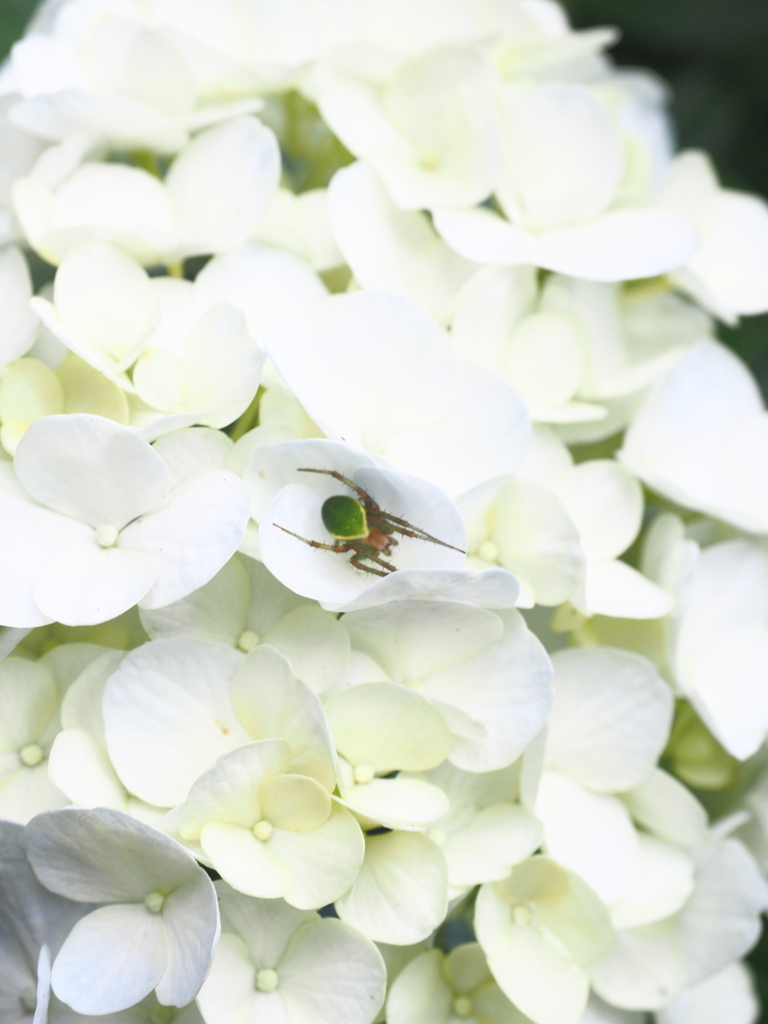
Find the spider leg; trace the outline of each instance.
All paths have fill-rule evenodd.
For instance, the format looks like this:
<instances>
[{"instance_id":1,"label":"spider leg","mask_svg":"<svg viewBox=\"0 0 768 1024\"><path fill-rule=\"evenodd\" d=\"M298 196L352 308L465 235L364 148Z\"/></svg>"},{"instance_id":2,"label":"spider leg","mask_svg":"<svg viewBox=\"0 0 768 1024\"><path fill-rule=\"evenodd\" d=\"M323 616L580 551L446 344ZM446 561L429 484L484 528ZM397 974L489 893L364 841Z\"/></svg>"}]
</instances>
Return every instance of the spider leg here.
<instances>
[{"instance_id":1,"label":"spider leg","mask_svg":"<svg viewBox=\"0 0 768 1024\"><path fill-rule=\"evenodd\" d=\"M464 550L449 544L438 539L424 531L417 528L405 520L386 512L381 512L380 516L394 531L404 536L429 542L455 550L463 554L467 554Z\"/></svg>"},{"instance_id":2,"label":"spider leg","mask_svg":"<svg viewBox=\"0 0 768 1024\"><path fill-rule=\"evenodd\" d=\"M375 549L363 543L351 545L357 553L355 557L364 558L380 566L387 571L385 574L397 571L395 566L381 558Z\"/></svg>"},{"instance_id":3,"label":"spider leg","mask_svg":"<svg viewBox=\"0 0 768 1024\"><path fill-rule=\"evenodd\" d=\"M298 534L283 527L278 524L274 523L272 525L307 544L312 547L332 551L338 553L343 553L351 550L351 546L347 542L333 545L315 541L303 537Z\"/></svg>"},{"instance_id":4,"label":"spider leg","mask_svg":"<svg viewBox=\"0 0 768 1024\"><path fill-rule=\"evenodd\" d=\"M374 574L381 577L386 577L390 574L388 573L364 564L359 561L359 557L366 557L355 555L350 560L350 564L356 568L370 574Z\"/></svg>"},{"instance_id":5,"label":"spider leg","mask_svg":"<svg viewBox=\"0 0 768 1024\"><path fill-rule=\"evenodd\" d=\"M330 476L337 480L356 492L366 506L366 507L378 510L379 506L364 489L363 489L337 471L324 469L308 468L301 468L297 471L304 472L311 472Z\"/></svg>"}]
</instances>

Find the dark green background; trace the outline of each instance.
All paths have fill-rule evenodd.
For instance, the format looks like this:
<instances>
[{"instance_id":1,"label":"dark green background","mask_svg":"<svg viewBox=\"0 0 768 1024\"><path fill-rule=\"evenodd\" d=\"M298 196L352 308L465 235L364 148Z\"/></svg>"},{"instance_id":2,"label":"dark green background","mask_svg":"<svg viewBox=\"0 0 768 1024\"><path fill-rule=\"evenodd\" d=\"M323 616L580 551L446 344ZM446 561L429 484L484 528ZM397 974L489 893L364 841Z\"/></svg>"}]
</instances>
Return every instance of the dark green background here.
<instances>
[{"instance_id":1,"label":"dark green background","mask_svg":"<svg viewBox=\"0 0 768 1024\"><path fill-rule=\"evenodd\" d=\"M724 185L768 195L768 0L564 0L575 26L617 25L624 34L613 53L620 64L653 68L671 84L673 91L672 113L677 126L679 147L700 147L712 154ZM736 329L721 329L721 336L750 364L768 395L768 314L745 319ZM34 0L0 0L0 55L5 54L36 6ZM763 1001L768 1006L768 936L752 956ZM768 1012L761 1019L768 1024Z\"/></svg>"}]
</instances>

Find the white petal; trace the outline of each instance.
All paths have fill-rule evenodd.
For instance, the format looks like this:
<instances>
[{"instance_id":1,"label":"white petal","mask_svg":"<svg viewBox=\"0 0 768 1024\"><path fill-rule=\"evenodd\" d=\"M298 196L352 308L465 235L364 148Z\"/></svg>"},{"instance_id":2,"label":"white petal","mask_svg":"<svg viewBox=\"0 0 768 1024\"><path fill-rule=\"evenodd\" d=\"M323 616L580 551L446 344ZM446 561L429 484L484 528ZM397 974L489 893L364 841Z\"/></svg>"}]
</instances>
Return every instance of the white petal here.
<instances>
[{"instance_id":1,"label":"white petal","mask_svg":"<svg viewBox=\"0 0 768 1024\"><path fill-rule=\"evenodd\" d=\"M590 647L558 652L553 657L556 683L554 708L549 724L547 760L557 770L572 777L589 788L604 792L619 792L637 785L654 767L668 739L673 709L672 692L649 661L628 651Z\"/></svg>"},{"instance_id":2,"label":"white petal","mask_svg":"<svg viewBox=\"0 0 768 1024\"><path fill-rule=\"evenodd\" d=\"M523 808L509 804L497 804L481 809L468 825L449 837L443 849L448 864L450 885L463 887L503 879L508 875L512 866L535 852L541 844L542 830L541 823Z\"/></svg>"},{"instance_id":3,"label":"white petal","mask_svg":"<svg viewBox=\"0 0 768 1024\"><path fill-rule=\"evenodd\" d=\"M640 927L672 916L683 906L693 891L695 865L692 857L672 845L640 833L638 837L637 873L630 887L611 909L611 917L615 927L620 929Z\"/></svg>"},{"instance_id":4,"label":"white petal","mask_svg":"<svg viewBox=\"0 0 768 1024\"><path fill-rule=\"evenodd\" d=\"M620 560L607 562L587 561L583 598L576 593L573 597L573 603L587 614L600 614L612 617L643 620L661 618L670 612L674 604L672 596L633 568Z\"/></svg>"},{"instance_id":5,"label":"white petal","mask_svg":"<svg viewBox=\"0 0 768 1024\"><path fill-rule=\"evenodd\" d=\"M243 656L230 648L201 641L168 639L155 641L130 653L107 683L103 707L108 750L120 778L132 793L160 807L171 807L183 800L193 782L222 753L252 739L237 718L230 699L231 680Z\"/></svg>"},{"instance_id":6,"label":"white petal","mask_svg":"<svg viewBox=\"0 0 768 1024\"><path fill-rule=\"evenodd\" d=\"M427 937L443 918L447 904L447 873L444 859L437 846L418 833L396 831L367 839L365 860L353 887L345 896L336 901L336 909L342 919L372 939L397 945L413 944Z\"/></svg>"},{"instance_id":7,"label":"white petal","mask_svg":"<svg viewBox=\"0 0 768 1024\"><path fill-rule=\"evenodd\" d=\"M198 884L182 886L169 894L162 915L165 927L166 963L165 971L156 988L157 999L161 1004L183 1007L192 1001L206 977L219 936L219 914L215 890L207 875L201 872Z\"/></svg>"},{"instance_id":8,"label":"white petal","mask_svg":"<svg viewBox=\"0 0 768 1024\"><path fill-rule=\"evenodd\" d=\"M428 307L439 321L444 321L456 291L476 268L470 263L451 251L434 232L423 212L402 210L395 205L372 169L364 163L359 162L337 172L332 179L328 192L332 225L341 250L357 281L365 288L380 288L392 293L410 296ZM367 225L366 231L360 232L361 222Z\"/></svg>"},{"instance_id":9,"label":"white petal","mask_svg":"<svg viewBox=\"0 0 768 1024\"><path fill-rule=\"evenodd\" d=\"M276 368L311 416L328 435L380 451L392 433L424 426L448 414L458 399L461 370L447 338L424 309L411 300L375 291L363 291L352 294L332 296L302 319L269 331L265 343ZM408 364L408 374L401 373L401 366Z\"/></svg>"},{"instance_id":10,"label":"white petal","mask_svg":"<svg viewBox=\"0 0 768 1024\"><path fill-rule=\"evenodd\" d=\"M233 1024L246 1021L251 1013L257 1015L260 1024L289 1024L281 994L276 990L269 992L259 992L255 987L257 969L241 937L225 931L217 948L210 972L196 1000L206 1024ZM255 905L258 901L249 901Z\"/></svg>"},{"instance_id":11,"label":"white petal","mask_svg":"<svg viewBox=\"0 0 768 1024\"><path fill-rule=\"evenodd\" d=\"M178 227L184 238L183 251L185 255L227 250L249 239L255 232L277 187L280 170L279 148L273 132L253 117L239 117L200 133L175 161L166 177L166 185L174 205Z\"/></svg>"},{"instance_id":12,"label":"white petal","mask_svg":"<svg viewBox=\"0 0 768 1024\"><path fill-rule=\"evenodd\" d=\"M540 783L534 812L543 824L545 848L551 856L578 874L607 903L612 903L628 889L637 868L638 838L625 807L618 799L589 792L567 778L545 770ZM600 843L593 841L598 834Z\"/></svg>"},{"instance_id":13,"label":"white petal","mask_svg":"<svg viewBox=\"0 0 768 1024\"><path fill-rule=\"evenodd\" d=\"M751 855L739 841L730 838L706 851L699 864L694 893L681 915L681 924L689 983L699 981L747 953L757 941L761 930L760 915L768 905L768 890Z\"/></svg>"},{"instance_id":14,"label":"white petal","mask_svg":"<svg viewBox=\"0 0 768 1024\"><path fill-rule=\"evenodd\" d=\"M147 554L156 559L159 567L156 581L142 602L142 607L155 608L170 604L208 582L237 549L244 536L248 513L248 493L239 478L226 470L204 473L179 486L162 508L129 525L120 535L120 547Z\"/></svg>"},{"instance_id":15,"label":"white petal","mask_svg":"<svg viewBox=\"0 0 768 1024\"><path fill-rule=\"evenodd\" d=\"M0 552L0 620L4 625L16 627L39 626L51 621L51 617L41 612L34 601L34 588L39 577L50 563L60 558L62 551L82 550L86 552L93 550L93 532L90 527L41 507L30 499L18 482L9 463L0 463L0 526L5 536L14 536L14 545L4 545Z\"/></svg>"},{"instance_id":16,"label":"white petal","mask_svg":"<svg viewBox=\"0 0 768 1024\"><path fill-rule=\"evenodd\" d=\"M653 769L636 787L622 796L633 817L643 828L665 840L685 848L696 849L705 846L708 822L705 809L687 788L671 775L659 769Z\"/></svg>"},{"instance_id":17,"label":"white petal","mask_svg":"<svg viewBox=\"0 0 768 1024\"><path fill-rule=\"evenodd\" d=\"M150 913L143 904L123 904L103 907L88 915L75 925L53 964L52 981L54 993L78 1012L92 1015L112 1013L131 1007L154 989L162 976L166 964L165 931L161 917Z\"/></svg>"},{"instance_id":18,"label":"white petal","mask_svg":"<svg viewBox=\"0 0 768 1024\"><path fill-rule=\"evenodd\" d=\"M87 523L93 527L108 525L121 529L133 519L153 508L165 499L170 487L170 476L163 462L147 443L128 428L102 417L84 414L49 416L32 424L17 448L14 464L17 476L30 495L51 509Z\"/></svg>"},{"instance_id":19,"label":"white petal","mask_svg":"<svg viewBox=\"0 0 768 1024\"><path fill-rule=\"evenodd\" d=\"M77 353L88 361L88 348L105 353L120 361L140 344L154 325L159 313L156 296L149 278L133 259L117 249L102 243L94 242L74 249L66 256L56 275L54 297L55 310L65 326L78 338L85 349Z\"/></svg>"},{"instance_id":20,"label":"white petal","mask_svg":"<svg viewBox=\"0 0 768 1024\"><path fill-rule=\"evenodd\" d=\"M373 944L342 922L330 919L313 921L301 927L290 941L279 967L279 988L291 1019L300 1013L322 1024L369 1024L383 1003L386 985L386 970L380 954Z\"/></svg>"},{"instance_id":21,"label":"white petal","mask_svg":"<svg viewBox=\"0 0 768 1024\"><path fill-rule=\"evenodd\" d=\"M459 494L491 478L514 472L523 460L529 445L531 427L523 400L510 384L483 368L466 362L461 366L462 388L450 413L437 421L411 429L402 428L393 433L383 450L397 467L430 480L452 495Z\"/></svg>"},{"instance_id":22,"label":"white petal","mask_svg":"<svg viewBox=\"0 0 768 1024\"><path fill-rule=\"evenodd\" d=\"M225 881L244 894L264 898L277 898L283 896L290 890L293 879L293 872L271 848L271 844L264 843L255 837L251 829L239 825L217 822L213 822L204 826L200 838L201 845L210 862Z\"/></svg>"},{"instance_id":23,"label":"white petal","mask_svg":"<svg viewBox=\"0 0 768 1024\"><path fill-rule=\"evenodd\" d=\"M34 592L35 602L43 613L67 625L89 625L103 622L116 617L134 606L150 589L157 578L158 568L155 560L140 552L121 550L117 548L100 549L80 553L75 557L63 557L56 561L40 574Z\"/></svg>"},{"instance_id":24,"label":"white petal","mask_svg":"<svg viewBox=\"0 0 768 1024\"><path fill-rule=\"evenodd\" d=\"M0 304L4 311L4 321L0 330L0 362L5 365L21 357L29 350L39 329L38 319L27 305L32 295L31 279L25 259L18 247L10 246L0 254Z\"/></svg>"},{"instance_id":25,"label":"white petal","mask_svg":"<svg viewBox=\"0 0 768 1024\"><path fill-rule=\"evenodd\" d=\"M154 889L167 887L171 890L187 885L204 883L206 877L189 853L166 834L119 811L107 809L62 808L36 816L27 826L25 837L28 857L39 879L51 890L72 899L89 902L141 901Z\"/></svg>"},{"instance_id":26,"label":"white petal","mask_svg":"<svg viewBox=\"0 0 768 1024\"><path fill-rule=\"evenodd\" d=\"M302 909L310 909L326 905L345 893L354 882L363 860L365 844L361 829L351 814L344 807L334 806L330 818L314 831L302 834L276 829L269 844L270 849L292 872L292 884L284 897L288 903Z\"/></svg>"},{"instance_id":27,"label":"white petal","mask_svg":"<svg viewBox=\"0 0 768 1024\"><path fill-rule=\"evenodd\" d=\"M632 544L640 529L643 511L642 489L636 478L620 464L612 460L600 459L579 464L564 473L558 482L558 493L579 532L584 550L588 557L603 561L617 558Z\"/></svg>"}]
</instances>

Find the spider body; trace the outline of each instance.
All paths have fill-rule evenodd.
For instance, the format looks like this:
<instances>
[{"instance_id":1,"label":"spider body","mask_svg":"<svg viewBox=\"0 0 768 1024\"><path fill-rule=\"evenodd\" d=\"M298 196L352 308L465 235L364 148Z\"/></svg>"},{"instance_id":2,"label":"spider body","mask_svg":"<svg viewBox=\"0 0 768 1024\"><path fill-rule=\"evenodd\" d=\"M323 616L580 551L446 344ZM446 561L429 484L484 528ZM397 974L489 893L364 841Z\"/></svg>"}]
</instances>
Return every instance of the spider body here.
<instances>
[{"instance_id":1,"label":"spider body","mask_svg":"<svg viewBox=\"0 0 768 1024\"><path fill-rule=\"evenodd\" d=\"M324 525L330 534L339 543L329 544L305 538L277 524L272 524L312 547L340 553L352 552L351 565L365 572L383 577L397 571L397 567L385 559L398 542L394 534L422 540L465 553L460 549L438 539L401 518L383 510L370 494L337 471L302 467L299 472L312 472L330 476L342 483L356 494L356 498L349 495L334 495L325 500L321 508L321 515Z\"/></svg>"}]
</instances>

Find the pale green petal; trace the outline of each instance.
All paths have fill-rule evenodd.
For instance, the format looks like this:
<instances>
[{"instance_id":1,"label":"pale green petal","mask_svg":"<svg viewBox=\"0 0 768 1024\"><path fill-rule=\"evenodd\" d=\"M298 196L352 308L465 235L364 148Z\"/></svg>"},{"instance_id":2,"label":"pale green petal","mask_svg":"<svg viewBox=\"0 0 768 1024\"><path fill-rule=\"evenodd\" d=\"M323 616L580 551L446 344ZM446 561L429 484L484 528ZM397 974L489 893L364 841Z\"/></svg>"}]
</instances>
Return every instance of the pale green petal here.
<instances>
[{"instance_id":1,"label":"pale green petal","mask_svg":"<svg viewBox=\"0 0 768 1024\"><path fill-rule=\"evenodd\" d=\"M290 762L290 748L283 740L273 739L245 744L223 755L206 771L193 784L178 813L178 832L184 839L197 839L206 825L212 822L224 823L250 829L264 817L260 807L260 788L265 781L286 770Z\"/></svg>"},{"instance_id":2,"label":"pale green petal","mask_svg":"<svg viewBox=\"0 0 768 1024\"><path fill-rule=\"evenodd\" d=\"M259 801L263 818L276 828L297 833L305 833L312 832L322 826L330 817L332 806L331 799L326 791L313 779L292 774L284 774L268 777L259 790Z\"/></svg>"},{"instance_id":3,"label":"pale green petal","mask_svg":"<svg viewBox=\"0 0 768 1024\"><path fill-rule=\"evenodd\" d=\"M330 904L348 890L355 880L363 860L365 846L362 831L352 815L344 807L334 806L331 815L323 825L311 832L299 833L276 829L269 843L269 847L293 873L293 884L285 894L286 902L301 909L312 909Z\"/></svg>"},{"instance_id":4,"label":"pale green petal","mask_svg":"<svg viewBox=\"0 0 768 1024\"><path fill-rule=\"evenodd\" d=\"M436 949L416 957L399 974L392 983L387 1000L386 1011L388 1024L421 1024L428 1020L432 1024L450 1024L452 993L442 974L443 953Z\"/></svg>"},{"instance_id":5,"label":"pale green petal","mask_svg":"<svg viewBox=\"0 0 768 1024\"><path fill-rule=\"evenodd\" d=\"M331 697L324 706L338 751L353 765L367 764L376 772L387 772L398 769L420 771L435 767L444 760L450 746L450 735L442 715L418 693L396 684L371 682L351 687Z\"/></svg>"},{"instance_id":6,"label":"pale green petal","mask_svg":"<svg viewBox=\"0 0 768 1024\"><path fill-rule=\"evenodd\" d=\"M290 890L293 880L293 873L271 849L270 844L257 839L250 828L224 823L214 822L204 826L200 835L200 843L211 863L225 881L244 894L262 898L274 898L283 896Z\"/></svg>"},{"instance_id":7,"label":"pale green petal","mask_svg":"<svg viewBox=\"0 0 768 1024\"><path fill-rule=\"evenodd\" d=\"M589 993L589 981L583 970L574 963L562 957L542 934L531 928L515 927L510 930L506 955L503 959L489 958L489 966L501 989L516 1006L536 1024L578 1024L584 1011Z\"/></svg>"},{"instance_id":8,"label":"pale green petal","mask_svg":"<svg viewBox=\"0 0 768 1024\"><path fill-rule=\"evenodd\" d=\"M448 798L438 787L418 779L398 777L393 779L375 779L364 785L354 785L346 795L347 805L371 819L391 828L418 828L438 820L448 812L449 806Z\"/></svg>"}]
</instances>

